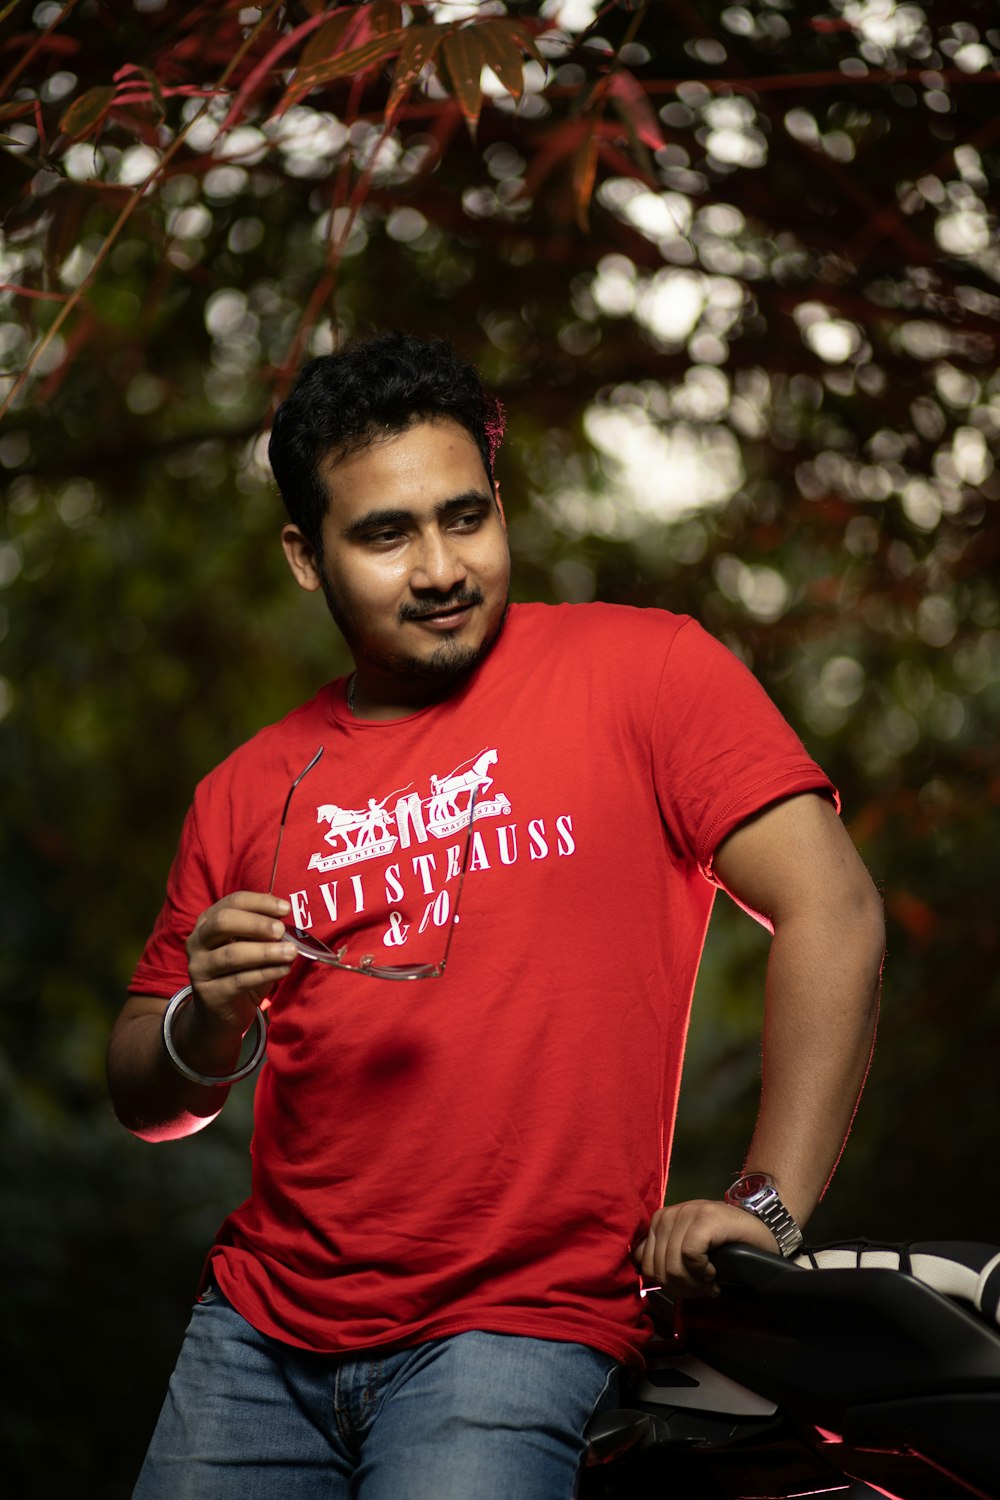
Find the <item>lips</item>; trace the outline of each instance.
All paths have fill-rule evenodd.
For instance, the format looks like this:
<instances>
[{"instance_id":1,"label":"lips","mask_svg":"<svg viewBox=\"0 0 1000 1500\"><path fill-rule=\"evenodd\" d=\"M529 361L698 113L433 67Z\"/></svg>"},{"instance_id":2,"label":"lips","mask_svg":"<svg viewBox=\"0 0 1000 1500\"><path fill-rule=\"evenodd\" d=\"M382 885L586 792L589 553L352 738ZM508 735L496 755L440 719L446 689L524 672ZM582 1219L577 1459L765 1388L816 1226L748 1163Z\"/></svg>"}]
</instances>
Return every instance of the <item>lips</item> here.
<instances>
[{"instance_id":1,"label":"lips","mask_svg":"<svg viewBox=\"0 0 1000 1500\"><path fill-rule=\"evenodd\" d=\"M415 623L439 630L456 629L463 625L470 619L474 605L461 605L432 613L410 616Z\"/></svg>"},{"instance_id":2,"label":"lips","mask_svg":"<svg viewBox=\"0 0 1000 1500\"><path fill-rule=\"evenodd\" d=\"M411 604L400 611L400 621L427 625L437 629L457 628L471 618L472 610L483 604L483 598L479 590L466 595L441 604L435 608L421 607Z\"/></svg>"}]
</instances>

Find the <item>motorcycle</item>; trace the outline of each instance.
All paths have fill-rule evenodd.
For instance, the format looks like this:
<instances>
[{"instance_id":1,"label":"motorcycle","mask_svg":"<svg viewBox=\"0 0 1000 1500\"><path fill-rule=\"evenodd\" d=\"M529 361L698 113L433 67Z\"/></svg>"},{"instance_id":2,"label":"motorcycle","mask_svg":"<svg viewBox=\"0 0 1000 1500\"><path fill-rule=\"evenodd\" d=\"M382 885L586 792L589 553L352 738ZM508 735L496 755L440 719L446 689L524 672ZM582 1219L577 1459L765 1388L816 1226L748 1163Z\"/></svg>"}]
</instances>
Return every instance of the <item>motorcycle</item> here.
<instances>
[{"instance_id":1,"label":"motorcycle","mask_svg":"<svg viewBox=\"0 0 1000 1500\"><path fill-rule=\"evenodd\" d=\"M940 1241L893 1245L854 1241L813 1248L789 1260L735 1243L713 1253L721 1291L715 1298L674 1302L658 1289L646 1293L657 1335L645 1368L625 1386L626 1406L599 1414L590 1425L581 1493L585 1500L780 1500L817 1493L852 1500L881 1495L893 1500L1000 1500L1000 1247Z\"/></svg>"}]
</instances>

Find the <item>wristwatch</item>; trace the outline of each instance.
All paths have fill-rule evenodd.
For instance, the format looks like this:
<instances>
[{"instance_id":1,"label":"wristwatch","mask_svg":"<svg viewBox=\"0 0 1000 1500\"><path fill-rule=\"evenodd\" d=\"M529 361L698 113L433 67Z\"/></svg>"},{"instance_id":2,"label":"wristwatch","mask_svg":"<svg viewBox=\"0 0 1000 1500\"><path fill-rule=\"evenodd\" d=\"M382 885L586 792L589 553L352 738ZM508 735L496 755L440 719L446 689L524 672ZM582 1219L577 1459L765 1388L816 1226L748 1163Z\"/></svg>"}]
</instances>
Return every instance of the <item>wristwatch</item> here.
<instances>
[{"instance_id":1,"label":"wristwatch","mask_svg":"<svg viewBox=\"0 0 1000 1500\"><path fill-rule=\"evenodd\" d=\"M792 1256L804 1241L802 1231L779 1197L773 1177L763 1172L752 1172L739 1177L725 1193L725 1201L759 1218L775 1236L781 1256L787 1258Z\"/></svg>"}]
</instances>

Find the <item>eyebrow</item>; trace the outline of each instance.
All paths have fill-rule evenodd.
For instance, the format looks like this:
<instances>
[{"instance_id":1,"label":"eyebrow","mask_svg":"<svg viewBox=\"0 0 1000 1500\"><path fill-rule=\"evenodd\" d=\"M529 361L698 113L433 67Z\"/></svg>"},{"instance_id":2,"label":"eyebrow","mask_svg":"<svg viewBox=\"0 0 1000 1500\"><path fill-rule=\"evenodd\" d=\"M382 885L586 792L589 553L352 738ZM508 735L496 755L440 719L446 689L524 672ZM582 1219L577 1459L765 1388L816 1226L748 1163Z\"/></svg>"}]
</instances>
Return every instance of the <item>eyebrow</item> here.
<instances>
[{"instance_id":1,"label":"eyebrow","mask_svg":"<svg viewBox=\"0 0 1000 1500\"><path fill-rule=\"evenodd\" d=\"M418 517L416 512L401 508L372 509L344 528L342 535L347 540L355 539L369 532L383 528L397 527L414 521ZM493 503L492 498L483 491L470 490L440 502L434 506L432 513L435 519L442 519L456 511L479 505L487 510Z\"/></svg>"}]
</instances>

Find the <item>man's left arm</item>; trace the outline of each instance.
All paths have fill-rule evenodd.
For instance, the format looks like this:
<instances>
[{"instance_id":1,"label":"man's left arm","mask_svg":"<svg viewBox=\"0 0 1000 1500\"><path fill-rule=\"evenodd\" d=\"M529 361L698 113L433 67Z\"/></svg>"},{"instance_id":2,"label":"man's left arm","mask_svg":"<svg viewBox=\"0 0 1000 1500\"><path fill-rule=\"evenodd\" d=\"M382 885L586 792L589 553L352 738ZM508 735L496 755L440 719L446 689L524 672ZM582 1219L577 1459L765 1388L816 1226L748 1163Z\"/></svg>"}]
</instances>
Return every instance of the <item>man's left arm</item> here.
<instances>
[{"instance_id":1,"label":"man's left arm","mask_svg":"<svg viewBox=\"0 0 1000 1500\"><path fill-rule=\"evenodd\" d=\"M875 1030L885 931L879 895L832 805L811 792L775 804L736 828L716 850L715 876L734 899L774 931L767 968L760 1109L744 1170L770 1173L785 1207L803 1227L822 1195L844 1146L869 1064ZM688 1202L658 1210L636 1255L643 1273L676 1295L711 1292L715 1276L710 1251L721 1243L739 1240L773 1252L778 1248L769 1228L751 1214L719 1200Z\"/></svg>"}]
</instances>

